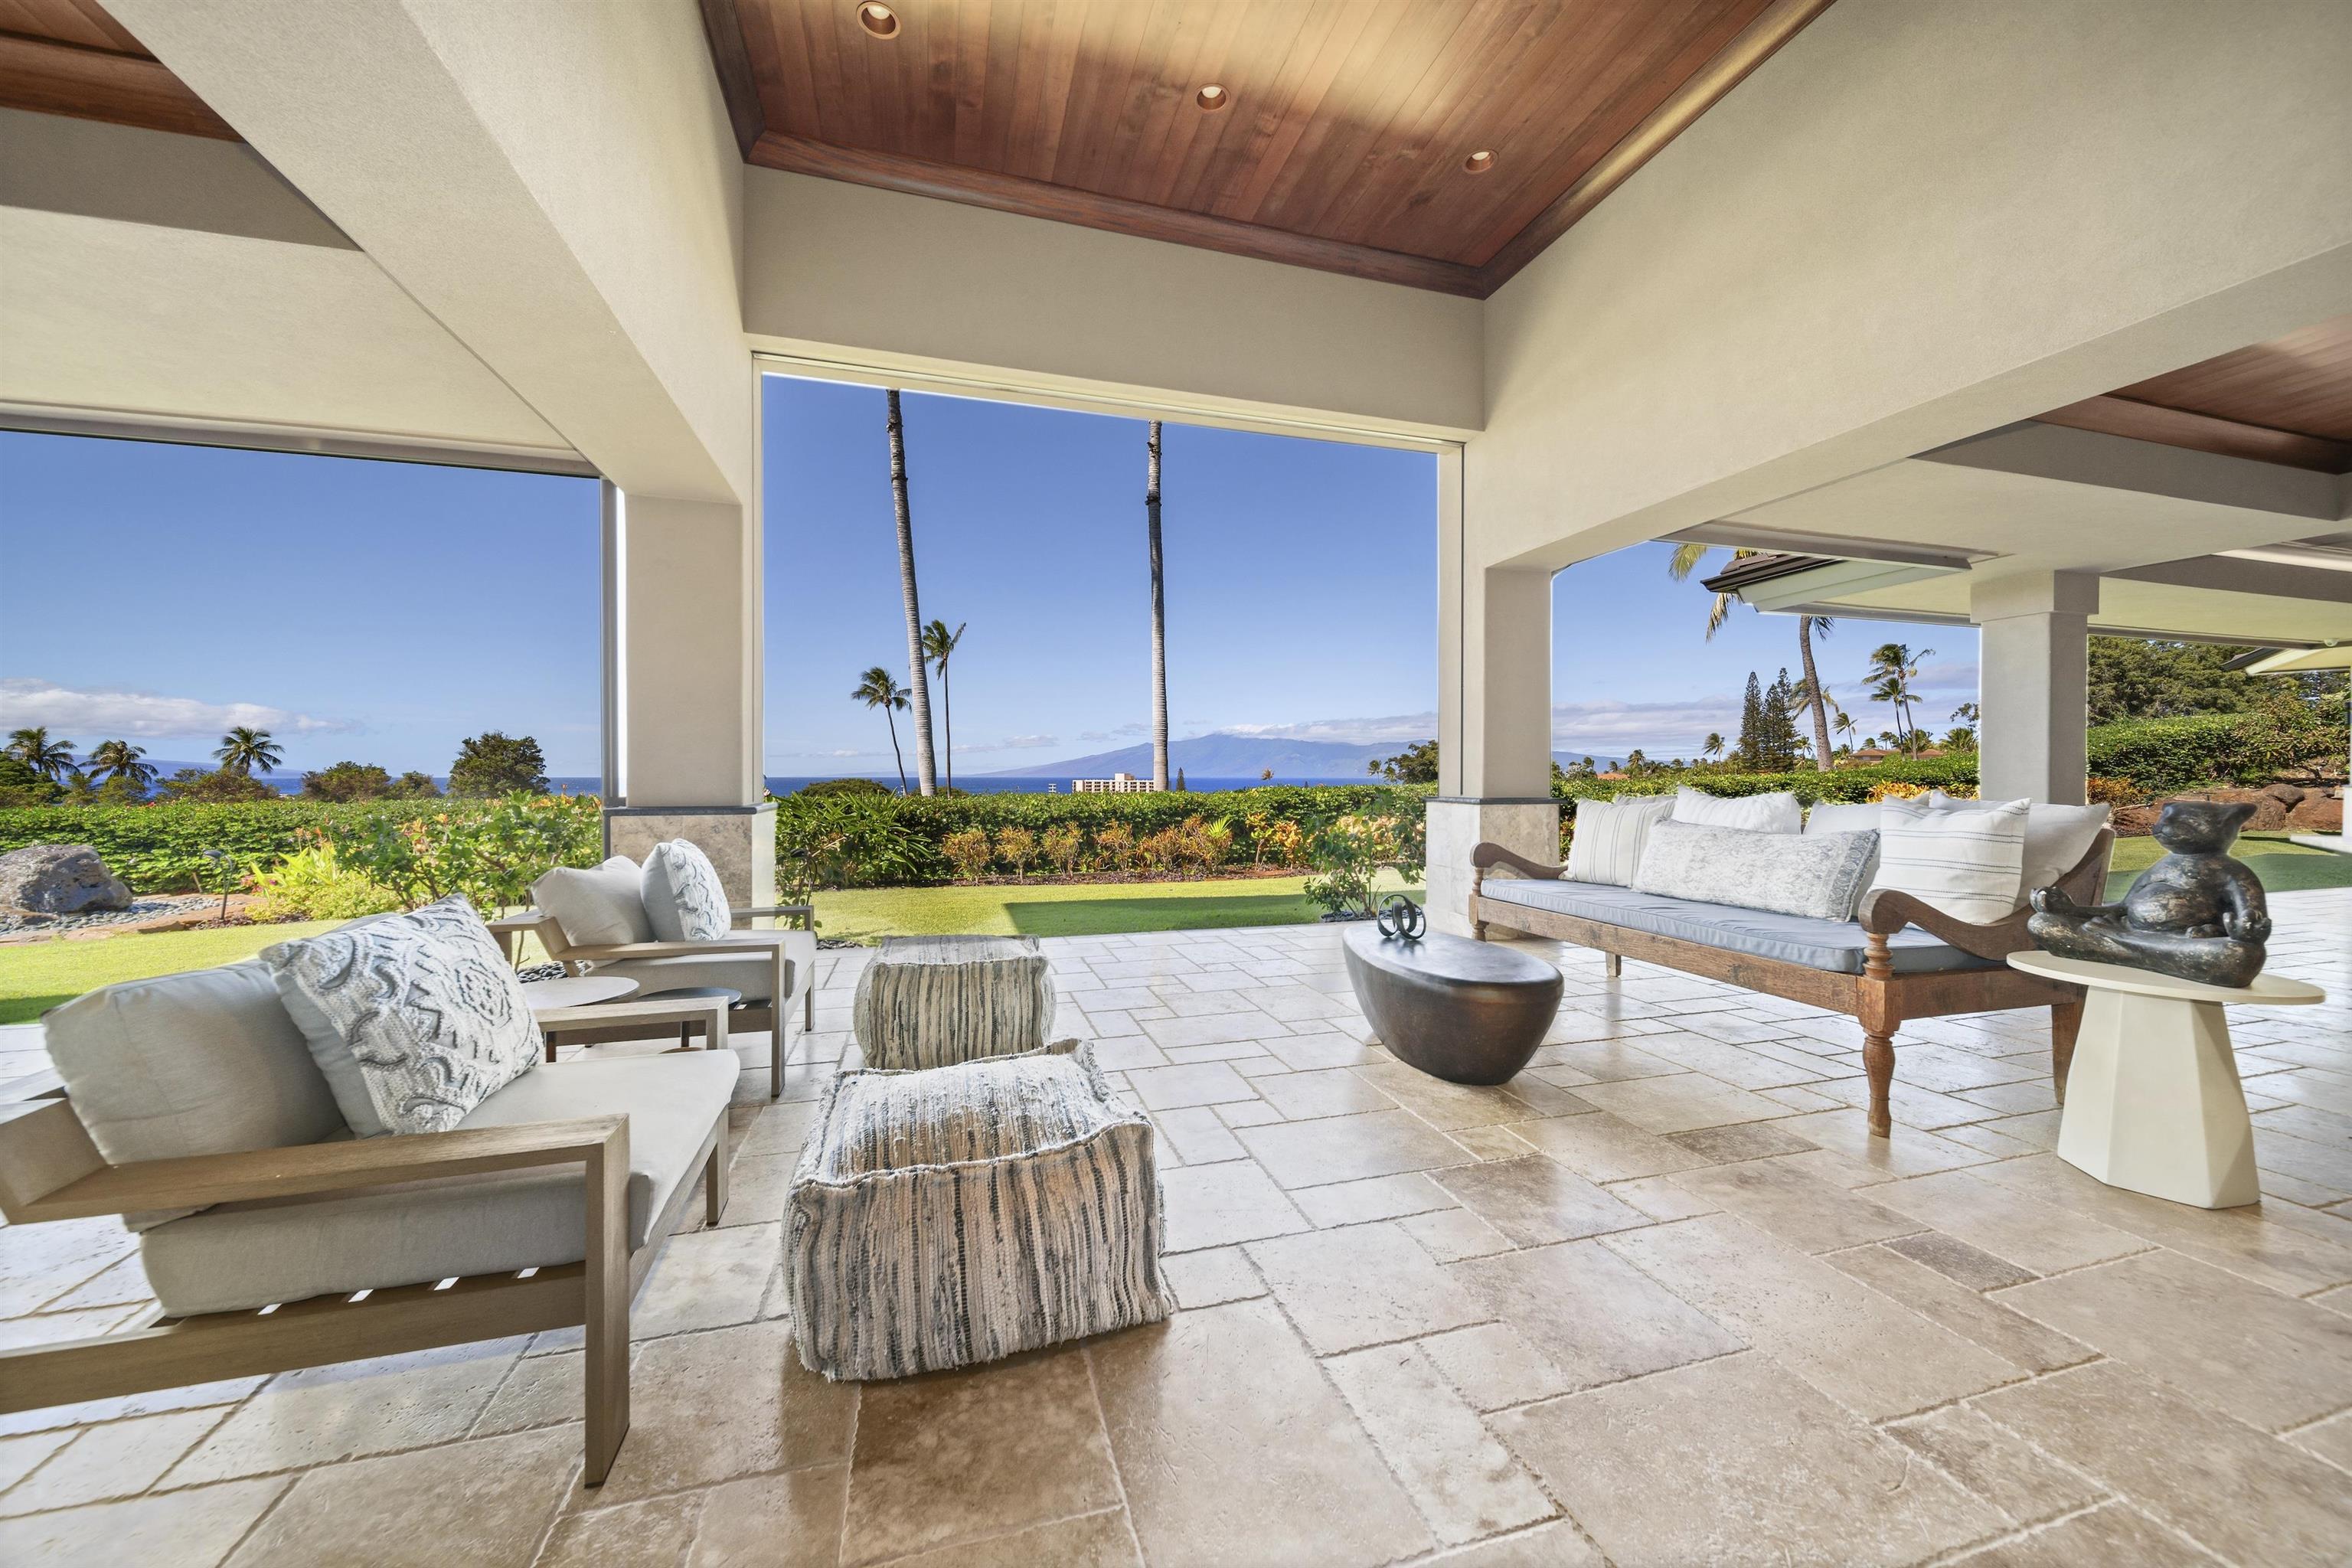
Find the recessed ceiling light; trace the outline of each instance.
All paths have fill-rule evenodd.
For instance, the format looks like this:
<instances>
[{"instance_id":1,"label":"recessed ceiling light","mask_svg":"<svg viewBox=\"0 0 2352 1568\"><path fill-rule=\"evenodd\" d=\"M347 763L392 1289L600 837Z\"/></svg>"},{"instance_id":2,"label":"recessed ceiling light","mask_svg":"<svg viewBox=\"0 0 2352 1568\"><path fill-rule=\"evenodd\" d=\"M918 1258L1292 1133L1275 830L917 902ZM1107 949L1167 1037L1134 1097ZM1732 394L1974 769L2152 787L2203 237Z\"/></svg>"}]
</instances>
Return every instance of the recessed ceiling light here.
<instances>
[{"instance_id":1,"label":"recessed ceiling light","mask_svg":"<svg viewBox=\"0 0 2352 1568\"><path fill-rule=\"evenodd\" d=\"M1230 106L1231 96L1227 89L1219 84L1213 83L1202 86L1196 94L1195 102L1203 111L1215 112Z\"/></svg>"},{"instance_id":2,"label":"recessed ceiling light","mask_svg":"<svg viewBox=\"0 0 2352 1568\"><path fill-rule=\"evenodd\" d=\"M900 30L900 20L890 6L877 0L869 0L858 7L857 16L860 25L869 35L885 39L895 37Z\"/></svg>"},{"instance_id":3,"label":"recessed ceiling light","mask_svg":"<svg viewBox=\"0 0 2352 1568\"><path fill-rule=\"evenodd\" d=\"M1491 171L1495 165L1496 156L1492 151L1482 150L1472 153L1465 161L1464 167L1466 172L1473 174L1482 174Z\"/></svg>"}]
</instances>

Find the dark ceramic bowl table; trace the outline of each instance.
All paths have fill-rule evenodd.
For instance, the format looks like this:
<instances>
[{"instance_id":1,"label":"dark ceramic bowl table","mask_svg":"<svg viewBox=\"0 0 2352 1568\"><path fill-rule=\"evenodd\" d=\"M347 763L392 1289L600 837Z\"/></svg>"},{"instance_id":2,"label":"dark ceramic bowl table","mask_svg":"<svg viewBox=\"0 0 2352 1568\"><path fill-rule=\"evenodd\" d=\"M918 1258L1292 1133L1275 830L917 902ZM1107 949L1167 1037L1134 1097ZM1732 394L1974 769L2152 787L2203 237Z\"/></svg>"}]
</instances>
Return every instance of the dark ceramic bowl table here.
<instances>
[{"instance_id":1,"label":"dark ceramic bowl table","mask_svg":"<svg viewBox=\"0 0 2352 1568\"><path fill-rule=\"evenodd\" d=\"M1462 1084L1495 1085L1506 1082L1525 1068L1555 1017L1562 996L1562 975L1551 963L1510 947L1438 933L1410 939L1383 936L1373 924L1349 925L1343 938L1347 967L1355 994L1380 1041L1399 1059L1434 1077Z\"/></svg>"}]
</instances>

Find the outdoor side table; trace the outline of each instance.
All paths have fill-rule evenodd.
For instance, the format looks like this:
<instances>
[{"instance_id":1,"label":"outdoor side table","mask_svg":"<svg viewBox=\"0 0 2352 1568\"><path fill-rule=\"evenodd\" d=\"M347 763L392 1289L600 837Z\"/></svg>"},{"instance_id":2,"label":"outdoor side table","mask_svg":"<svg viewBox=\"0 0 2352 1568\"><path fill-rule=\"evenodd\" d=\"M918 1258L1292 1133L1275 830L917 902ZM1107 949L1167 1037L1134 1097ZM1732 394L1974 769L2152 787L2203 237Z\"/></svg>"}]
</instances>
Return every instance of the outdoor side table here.
<instances>
[{"instance_id":1,"label":"outdoor side table","mask_svg":"<svg viewBox=\"0 0 2352 1568\"><path fill-rule=\"evenodd\" d=\"M1049 963L1034 937L956 935L888 938L857 979L853 1022L866 1067L882 1069L918 1069L1037 1049L1046 1045L1055 1003Z\"/></svg>"},{"instance_id":2,"label":"outdoor side table","mask_svg":"<svg viewBox=\"0 0 2352 1568\"><path fill-rule=\"evenodd\" d=\"M2323 1002L2326 994L2313 984L2265 973L2243 988L2216 986L2135 968L2032 952L2009 954L2009 965L2031 974L2087 987L2086 1002L2067 1081L2057 1152L2062 1159L2110 1185L2204 1208L2239 1207L2260 1199L2252 1131L2224 1014L2225 1005L2299 1005Z\"/></svg>"},{"instance_id":3,"label":"outdoor side table","mask_svg":"<svg viewBox=\"0 0 2352 1568\"><path fill-rule=\"evenodd\" d=\"M730 1010L742 1003L741 992L731 988L715 986L673 988L648 994L641 999L648 1003L701 1002L715 1001ZM689 1047L694 1020L682 1020L679 1025L679 1049Z\"/></svg>"},{"instance_id":4,"label":"outdoor side table","mask_svg":"<svg viewBox=\"0 0 2352 1568\"><path fill-rule=\"evenodd\" d=\"M706 1049L729 1049L728 1025L730 1004L725 995L671 999L638 998L533 1010L545 1036L547 1060L554 1061L557 1038L561 1032L644 1026L649 1035L658 1026L677 1026L683 1030L699 1026L704 1031Z\"/></svg>"}]
</instances>

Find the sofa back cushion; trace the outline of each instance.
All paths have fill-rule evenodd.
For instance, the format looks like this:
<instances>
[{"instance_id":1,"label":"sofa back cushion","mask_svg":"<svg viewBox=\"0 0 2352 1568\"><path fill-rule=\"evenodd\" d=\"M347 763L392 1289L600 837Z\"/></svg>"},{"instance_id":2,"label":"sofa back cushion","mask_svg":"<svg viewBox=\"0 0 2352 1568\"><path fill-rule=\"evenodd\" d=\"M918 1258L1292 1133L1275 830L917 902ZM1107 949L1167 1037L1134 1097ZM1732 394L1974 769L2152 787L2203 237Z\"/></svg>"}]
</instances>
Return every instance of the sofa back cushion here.
<instances>
[{"instance_id":1,"label":"sofa back cushion","mask_svg":"<svg viewBox=\"0 0 2352 1568\"><path fill-rule=\"evenodd\" d=\"M1566 879L1576 881L1629 887L1653 827L1671 816L1675 808L1674 796L1632 796L1613 801L1580 800L1576 803Z\"/></svg>"},{"instance_id":2,"label":"sofa back cushion","mask_svg":"<svg viewBox=\"0 0 2352 1568\"><path fill-rule=\"evenodd\" d=\"M478 915L462 896L453 896L407 914L374 917L320 936L277 944L260 954L348 1124L361 1135L448 1131L497 1089L538 1064L543 1040L512 970Z\"/></svg>"},{"instance_id":3,"label":"sofa back cushion","mask_svg":"<svg viewBox=\"0 0 2352 1568\"><path fill-rule=\"evenodd\" d=\"M1673 821L1699 826L1792 835L1802 832L1803 810L1793 793L1784 792L1734 797L1718 797L1685 785L1677 789L1673 810Z\"/></svg>"},{"instance_id":4,"label":"sofa back cushion","mask_svg":"<svg viewBox=\"0 0 2352 1568\"><path fill-rule=\"evenodd\" d=\"M1951 917L1974 924L1994 924L2019 908L2029 802L2019 800L1976 810L1918 810L1887 802L1882 819L1880 865L1873 887L1906 892Z\"/></svg>"},{"instance_id":5,"label":"sofa back cushion","mask_svg":"<svg viewBox=\"0 0 2352 1568\"><path fill-rule=\"evenodd\" d=\"M708 942L724 939L731 926L730 904L716 869L703 850L687 839L659 842L648 855L640 878L643 901L656 940L669 942Z\"/></svg>"},{"instance_id":6,"label":"sofa back cushion","mask_svg":"<svg viewBox=\"0 0 2352 1568\"><path fill-rule=\"evenodd\" d=\"M2100 830L2109 825L2111 811L2105 805L2073 805L2030 802L2026 816L2021 881L2015 906L2022 909L2034 889L2053 885L2088 853ZM2001 803L1951 797L1932 789L1927 797L1928 808L1975 812L1992 809Z\"/></svg>"},{"instance_id":7,"label":"sofa back cushion","mask_svg":"<svg viewBox=\"0 0 2352 1568\"><path fill-rule=\"evenodd\" d=\"M1876 877L1881 857L1874 838L1884 818L1879 803L1849 804L1824 802L1812 806L1806 812L1802 832L1807 836L1864 832L1874 834L1874 847L1863 878L1863 891L1867 891Z\"/></svg>"},{"instance_id":8,"label":"sofa back cushion","mask_svg":"<svg viewBox=\"0 0 2352 1568\"><path fill-rule=\"evenodd\" d=\"M654 934L642 893L642 872L636 862L616 855L593 868L555 868L545 873L530 886L535 907L558 922L565 941L572 946L620 945L652 941Z\"/></svg>"},{"instance_id":9,"label":"sofa back cushion","mask_svg":"<svg viewBox=\"0 0 2352 1568\"><path fill-rule=\"evenodd\" d=\"M100 1152L113 1164L319 1142L345 1132L345 1119L264 964L250 962L120 984L86 994L45 1015L46 1044L77 1114ZM187 1211L125 1215L131 1229L142 1229Z\"/></svg>"},{"instance_id":10,"label":"sofa back cushion","mask_svg":"<svg viewBox=\"0 0 2352 1568\"><path fill-rule=\"evenodd\" d=\"M1699 901L1833 921L1852 920L1877 841L1874 832L1806 835L1706 826L1669 820L1654 827L1632 887L1637 891Z\"/></svg>"}]
</instances>

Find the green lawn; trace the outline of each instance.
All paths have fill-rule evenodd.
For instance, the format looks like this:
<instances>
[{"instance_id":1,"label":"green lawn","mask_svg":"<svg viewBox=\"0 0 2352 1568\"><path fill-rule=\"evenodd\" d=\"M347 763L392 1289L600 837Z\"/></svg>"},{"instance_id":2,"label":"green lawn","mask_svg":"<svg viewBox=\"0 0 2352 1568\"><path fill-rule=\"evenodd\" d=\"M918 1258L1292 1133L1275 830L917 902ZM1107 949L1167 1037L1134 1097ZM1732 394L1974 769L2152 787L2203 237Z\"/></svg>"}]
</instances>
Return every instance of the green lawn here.
<instances>
[{"instance_id":1,"label":"green lawn","mask_svg":"<svg viewBox=\"0 0 2352 1568\"><path fill-rule=\"evenodd\" d=\"M2269 892L2352 886L2352 857L2294 844L2284 833L2241 836L2232 852L2251 868ZM2106 896L2109 900L2119 900L2133 879L2166 852L2152 837L2137 837L2117 840L2112 858Z\"/></svg>"},{"instance_id":2,"label":"green lawn","mask_svg":"<svg viewBox=\"0 0 2352 1568\"><path fill-rule=\"evenodd\" d=\"M54 940L0 948L0 1024L30 1022L48 1009L100 985L215 965L247 958L276 942L328 930L338 922L323 921L132 935L87 940Z\"/></svg>"}]
</instances>

